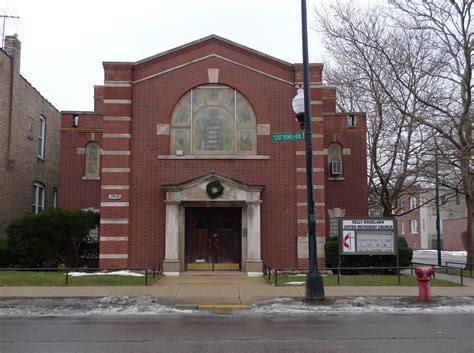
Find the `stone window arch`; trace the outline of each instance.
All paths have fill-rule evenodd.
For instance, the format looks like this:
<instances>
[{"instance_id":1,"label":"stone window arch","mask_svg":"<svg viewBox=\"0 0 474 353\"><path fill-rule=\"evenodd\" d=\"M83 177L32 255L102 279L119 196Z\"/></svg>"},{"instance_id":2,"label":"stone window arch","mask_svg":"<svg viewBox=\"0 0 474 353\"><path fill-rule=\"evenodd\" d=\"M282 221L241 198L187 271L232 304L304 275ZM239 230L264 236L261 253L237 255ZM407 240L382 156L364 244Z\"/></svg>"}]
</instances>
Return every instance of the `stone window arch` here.
<instances>
[{"instance_id":1,"label":"stone window arch","mask_svg":"<svg viewBox=\"0 0 474 353\"><path fill-rule=\"evenodd\" d=\"M85 150L85 177L100 177L100 145L96 142L91 142L86 145Z\"/></svg>"},{"instance_id":2,"label":"stone window arch","mask_svg":"<svg viewBox=\"0 0 474 353\"><path fill-rule=\"evenodd\" d=\"M225 155L255 155L257 151L256 126L256 119L254 111L246 98L240 93L234 89L223 85L206 85L194 88L187 92L177 103L172 114L170 125L170 148L171 154L178 155L216 156Z\"/></svg>"}]
</instances>

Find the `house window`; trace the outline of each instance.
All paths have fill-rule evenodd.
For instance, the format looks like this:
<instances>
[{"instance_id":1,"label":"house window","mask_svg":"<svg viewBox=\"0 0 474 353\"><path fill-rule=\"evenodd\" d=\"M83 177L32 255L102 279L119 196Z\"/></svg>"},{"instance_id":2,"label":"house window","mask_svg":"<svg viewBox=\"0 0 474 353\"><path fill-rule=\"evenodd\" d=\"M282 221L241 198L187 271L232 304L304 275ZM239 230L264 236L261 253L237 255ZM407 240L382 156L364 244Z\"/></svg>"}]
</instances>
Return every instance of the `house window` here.
<instances>
[{"instance_id":1,"label":"house window","mask_svg":"<svg viewBox=\"0 0 474 353\"><path fill-rule=\"evenodd\" d=\"M348 115L347 118L348 127L351 128L355 128L357 123L357 117L354 115Z\"/></svg>"},{"instance_id":2,"label":"house window","mask_svg":"<svg viewBox=\"0 0 474 353\"><path fill-rule=\"evenodd\" d=\"M33 139L33 128L34 122L32 118L31 117L28 119L27 128L27 138L29 139Z\"/></svg>"},{"instance_id":3,"label":"house window","mask_svg":"<svg viewBox=\"0 0 474 353\"><path fill-rule=\"evenodd\" d=\"M461 203L460 194L458 193L456 193L455 199L455 203L458 207Z\"/></svg>"},{"instance_id":4,"label":"house window","mask_svg":"<svg viewBox=\"0 0 474 353\"><path fill-rule=\"evenodd\" d=\"M41 115L40 118L39 132L38 139L38 149L37 153L39 158L43 159L45 155L45 137L46 121L45 117Z\"/></svg>"},{"instance_id":5,"label":"house window","mask_svg":"<svg viewBox=\"0 0 474 353\"><path fill-rule=\"evenodd\" d=\"M404 221L401 221L401 234L404 235L405 234L405 230L404 223L405 225Z\"/></svg>"},{"instance_id":6,"label":"house window","mask_svg":"<svg viewBox=\"0 0 474 353\"><path fill-rule=\"evenodd\" d=\"M55 188L53 188L52 199L53 203L52 201L52 206L53 208L57 208L57 189Z\"/></svg>"},{"instance_id":7,"label":"house window","mask_svg":"<svg viewBox=\"0 0 474 353\"><path fill-rule=\"evenodd\" d=\"M447 199L446 195L441 195L440 198L440 205L445 205L447 203Z\"/></svg>"},{"instance_id":8,"label":"house window","mask_svg":"<svg viewBox=\"0 0 474 353\"><path fill-rule=\"evenodd\" d=\"M44 209L44 186L38 183L34 183L36 184L33 184L32 211L35 214L42 212Z\"/></svg>"},{"instance_id":9,"label":"house window","mask_svg":"<svg viewBox=\"0 0 474 353\"><path fill-rule=\"evenodd\" d=\"M417 201L416 197L411 197L410 200L410 210L416 209L417 207Z\"/></svg>"},{"instance_id":10,"label":"house window","mask_svg":"<svg viewBox=\"0 0 474 353\"><path fill-rule=\"evenodd\" d=\"M328 146L328 165L329 175L333 177L337 177L342 176L342 146L337 143L333 143Z\"/></svg>"},{"instance_id":11,"label":"house window","mask_svg":"<svg viewBox=\"0 0 474 353\"><path fill-rule=\"evenodd\" d=\"M181 98L176 105L172 115L170 127L170 148L172 155L253 155L257 153L256 138L256 119L254 111L246 98L234 89L221 85L207 85L192 89Z\"/></svg>"},{"instance_id":12,"label":"house window","mask_svg":"<svg viewBox=\"0 0 474 353\"><path fill-rule=\"evenodd\" d=\"M411 229L410 233L413 234L417 234L418 232L418 224L417 220L411 220L410 223L410 231Z\"/></svg>"},{"instance_id":13,"label":"house window","mask_svg":"<svg viewBox=\"0 0 474 353\"><path fill-rule=\"evenodd\" d=\"M85 152L85 177L99 177L100 159L100 147L98 143L95 142L91 142L86 145Z\"/></svg>"}]
</instances>

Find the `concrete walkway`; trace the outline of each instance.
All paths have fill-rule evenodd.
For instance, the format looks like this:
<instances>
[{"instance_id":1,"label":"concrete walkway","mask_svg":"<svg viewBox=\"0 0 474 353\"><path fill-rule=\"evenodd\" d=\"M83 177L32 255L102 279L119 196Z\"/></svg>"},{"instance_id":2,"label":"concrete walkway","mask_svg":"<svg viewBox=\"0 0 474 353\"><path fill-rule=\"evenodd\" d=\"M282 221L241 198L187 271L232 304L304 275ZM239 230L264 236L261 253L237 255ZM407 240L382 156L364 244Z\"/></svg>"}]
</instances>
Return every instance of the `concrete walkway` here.
<instances>
[{"instance_id":1,"label":"concrete walkway","mask_svg":"<svg viewBox=\"0 0 474 353\"><path fill-rule=\"evenodd\" d=\"M151 286L147 286L69 287L0 287L0 299L25 298L61 298L65 297L88 298L119 296L154 296L164 303L172 305L190 305L194 306L213 305L225 305L229 306L250 305L265 300L277 298L287 298L304 299L305 286L271 286L261 277L249 277L240 272L222 272L218 273L200 272L187 272L178 277L164 277ZM418 288L401 286L380 287L356 286L326 286L325 291L326 297L403 297L418 296ZM445 296L450 297L467 296L474 297L474 279L465 279L465 287L432 287L432 296ZM459 277L437 274L437 278L442 278L459 282Z\"/></svg>"}]
</instances>

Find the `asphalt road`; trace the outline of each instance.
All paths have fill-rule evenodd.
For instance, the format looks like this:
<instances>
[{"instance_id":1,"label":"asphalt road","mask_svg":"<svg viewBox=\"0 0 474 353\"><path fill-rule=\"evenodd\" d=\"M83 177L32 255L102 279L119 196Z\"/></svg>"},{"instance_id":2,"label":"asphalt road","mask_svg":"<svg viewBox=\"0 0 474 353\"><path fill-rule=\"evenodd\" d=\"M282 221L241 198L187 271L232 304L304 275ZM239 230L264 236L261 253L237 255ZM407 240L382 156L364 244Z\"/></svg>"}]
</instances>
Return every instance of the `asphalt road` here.
<instances>
[{"instance_id":1,"label":"asphalt road","mask_svg":"<svg viewBox=\"0 0 474 353\"><path fill-rule=\"evenodd\" d=\"M242 314L199 314L201 315L105 317L74 317L0 318L0 353L19 352L51 353L84 352L142 352L256 352L323 352L327 353L354 352L390 352L474 353L474 314L425 314L407 315L361 314L306 316L284 315L259 316Z\"/></svg>"}]
</instances>

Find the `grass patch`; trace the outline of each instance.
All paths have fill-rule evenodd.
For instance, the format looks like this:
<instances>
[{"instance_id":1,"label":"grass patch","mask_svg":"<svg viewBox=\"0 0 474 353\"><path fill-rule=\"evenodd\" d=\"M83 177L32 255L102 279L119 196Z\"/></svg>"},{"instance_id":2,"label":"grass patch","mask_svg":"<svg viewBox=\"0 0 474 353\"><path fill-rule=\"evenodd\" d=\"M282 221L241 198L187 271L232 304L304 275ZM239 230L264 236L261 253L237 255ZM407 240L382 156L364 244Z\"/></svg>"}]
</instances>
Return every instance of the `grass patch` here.
<instances>
[{"instance_id":1,"label":"grass patch","mask_svg":"<svg viewBox=\"0 0 474 353\"><path fill-rule=\"evenodd\" d=\"M393 275L340 275L340 286L398 286L398 281L397 276ZM278 285L287 285L288 282L305 282L306 278L305 276L298 276L278 275ZM448 281L437 279L433 279L431 282L431 286L436 287L459 287L460 284ZM418 282L414 276L409 276L401 275L401 286L418 286ZM325 286L337 286L337 276L333 275L323 276L323 281ZM266 275L266 280L271 284L275 284L275 276L271 276L270 281Z\"/></svg>"},{"instance_id":2,"label":"grass patch","mask_svg":"<svg viewBox=\"0 0 474 353\"><path fill-rule=\"evenodd\" d=\"M66 277L65 273L61 272L10 271L0 271L0 286L66 286L65 281ZM115 275L98 275L96 276L68 277L68 286L143 286L145 283L145 278L143 277L123 276ZM159 279L158 275L154 280L150 274L148 276L148 285L152 284Z\"/></svg>"}]
</instances>

